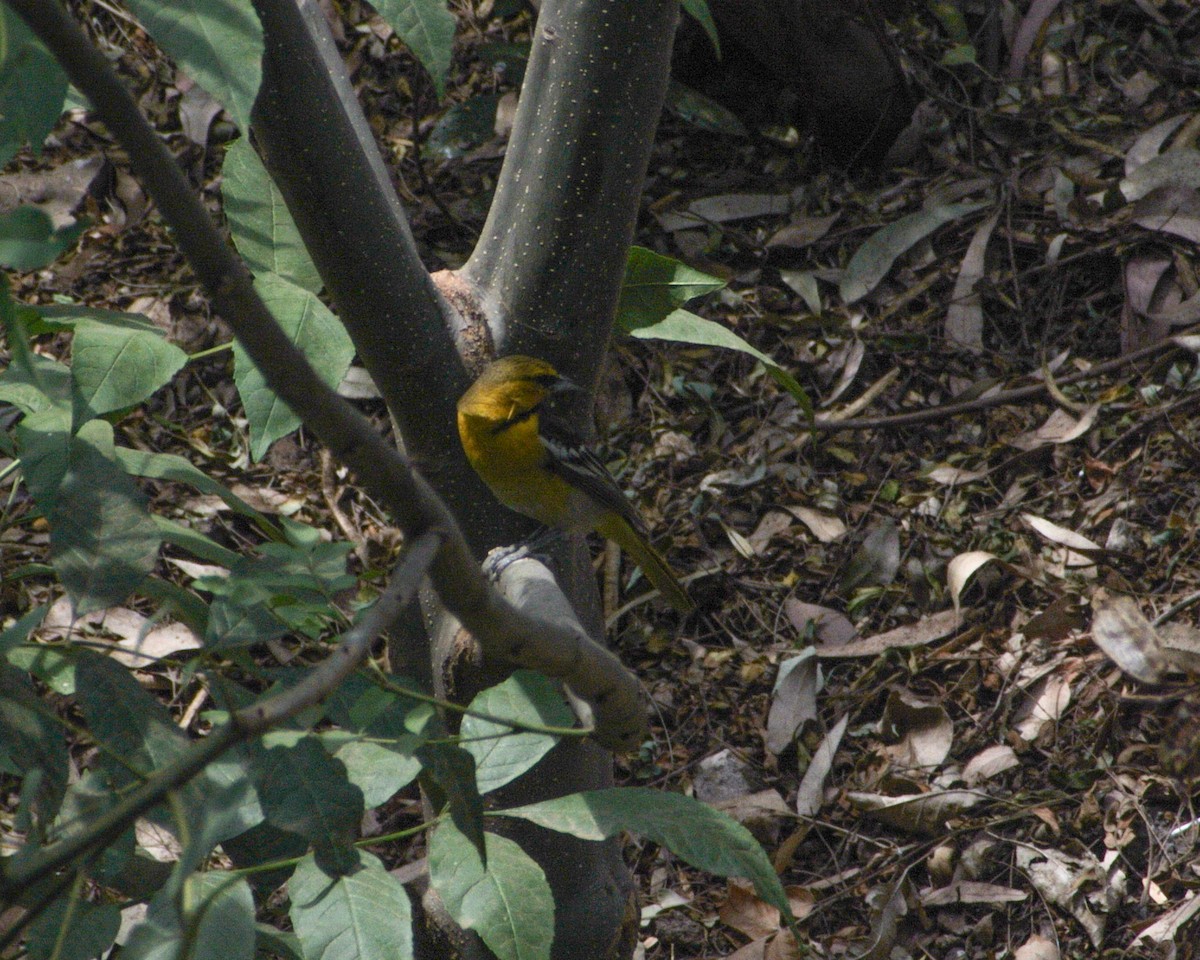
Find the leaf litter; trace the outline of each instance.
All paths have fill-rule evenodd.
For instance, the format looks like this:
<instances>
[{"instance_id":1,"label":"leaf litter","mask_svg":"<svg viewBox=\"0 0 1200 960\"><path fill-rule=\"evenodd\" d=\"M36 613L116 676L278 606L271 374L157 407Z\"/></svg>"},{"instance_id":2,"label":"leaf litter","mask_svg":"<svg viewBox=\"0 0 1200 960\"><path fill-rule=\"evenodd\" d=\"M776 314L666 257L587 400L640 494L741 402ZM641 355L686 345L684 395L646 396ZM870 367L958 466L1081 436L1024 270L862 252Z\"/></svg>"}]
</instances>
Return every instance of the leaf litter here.
<instances>
[{"instance_id":1,"label":"leaf litter","mask_svg":"<svg viewBox=\"0 0 1200 960\"><path fill-rule=\"evenodd\" d=\"M819 171L802 152L715 138L665 118L646 185L650 210L691 227L673 234L648 217L638 242L667 254L719 265L731 288L693 308L743 337L803 382L827 420L814 435L797 403L752 358L708 348L619 342L610 418L601 424L633 495L705 610L692 622L645 604L621 621L616 648L646 684L657 711L655 742L616 763L621 781L692 792L702 761L729 749L739 762L742 793L722 803L769 845L812 955L995 957L1188 956L1200 938L1200 705L1195 597L1200 596L1196 334L1200 297L1195 130L1179 50L1200 51L1196 20L1182 0L1132 5L1037 2L997 40L996 77L1006 69L1014 84L992 88L978 69L942 65L949 37L928 11L894 27L894 39L936 118L918 162L877 175ZM100 202L74 174L95 165L95 135L82 120L57 131L41 160L18 163L29 184L97 223L61 274L14 279L18 298L38 302L58 293L117 310L151 296L172 339L198 351L227 338L197 293L163 227L121 183ZM249 465L226 372L220 360L190 365L144 416L120 422L126 442L181 455L316 524L330 516L307 437L275 455L277 469ZM789 957L800 949L749 891L699 875L651 844L629 850L647 908L640 946L645 957ZM392 157L420 241L433 259L460 259L471 247L439 206L416 194L415 112L394 103L394 71L366 29L344 35L359 87ZM219 176L218 121L177 80L149 86L141 102L206 184ZM430 184L477 228L502 142L462 159L427 165ZM150 638L186 649L186 635L157 634L153 609L117 609L83 623L51 623L134 653ZM494 91L495 72L474 54L487 33L461 40L450 84L464 94ZM392 544L386 517L350 496L341 505L369 544ZM196 510L199 500L179 485L155 481L150 491L163 512ZM214 506L203 517L231 547L248 542L245 521ZM5 591L5 615L56 599L29 581ZM6 543L6 564L34 561L42 532ZM369 24L370 11L350 1L345 15ZM119 260L103 243L121 236ZM386 430L378 403L362 401Z\"/></svg>"}]
</instances>

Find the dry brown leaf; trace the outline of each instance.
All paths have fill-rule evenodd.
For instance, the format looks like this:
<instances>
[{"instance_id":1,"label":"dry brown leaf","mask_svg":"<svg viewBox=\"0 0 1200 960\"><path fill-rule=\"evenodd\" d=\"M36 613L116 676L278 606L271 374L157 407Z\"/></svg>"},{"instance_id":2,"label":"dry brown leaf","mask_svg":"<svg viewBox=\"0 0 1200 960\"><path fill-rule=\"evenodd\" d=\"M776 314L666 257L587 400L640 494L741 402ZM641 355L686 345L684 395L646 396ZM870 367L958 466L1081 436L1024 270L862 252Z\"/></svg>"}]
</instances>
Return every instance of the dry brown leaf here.
<instances>
[{"instance_id":1,"label":"dry brown leaf","mask_svg":"<svg viewBox=\"0 0 1200 960\"><path fill-rule=\"evenodd\" d=\"M1057 945L1054 941L1039 935L1033 935L1014 952L1014 960L1060 960L1060 953Z\"/></svg>"},{"instance_id":2,"label":"dry brown leaf","mask_svg":"<svg viewBox=\"0 0 1200 960\"><path fill-rule=\"evenodd\" d=\"M1152 191L1166 186L1192 188L1200 187L1200 151L1190 148L1163 153L1149 159L1120 182L1120 190L1128 202L1132 203L1149 195Z\"/></svg>"},{"instance_id":3,"label":"dry brown leaf","mask_svg":"<svg viewBox=\"0 0 1200 960\"><path fill-rule=\"evenodd\" d=\"M1033 742L1048 724L1056 723L1065 711L1071 700L1071 688L1068 680L1060 675L1045 676L1034 685L1028 698L1017 712L1013 729L1025 742Z\"/></svg>"},{"instance_id":4,"label":"dry brown leaf","mask_svg":"<svg viewBox=\"0 0 1200 960\"><path fill-rule=\"evenodd\" d=\"M856 640L840 645L818 645L815 649L821 658L841 658L874 656L892 649L902 649L925 645L947 637L956 631L960 623L958 614L952 609L927 616L915 623L899 627L881 634Z\"/></svg>"},{"instance_id":5,"label":"dry brown leaf","mask_svg":"<svg viewBox=\"0 0 1200 960\"><path fill-rule=\"evenodd\" d=\"M985 749L971 758L963 768L962 779L970 787L975 787L984 781L1014 767L1019 766L1020 762L1012 748L1007 745L995 745Z\"/></svg>"},{"instance_id":6,"label":"dry brown leaf","mask_svg":"<svg viewBox=\"0 0 1200 960\"><path fill-rule=\"evenodd\" d=\"M955 556L947 565L947 585L950 592L955 611L960 609L961 594L967 583L976 571L990 561L999 560L994 554L986 551L972 551Z\"/></svg>"},{"instance_id":7,"label":"dry brown leaf","mask_svg":"<svg viewBox=\"0 0 1200 960\"><path fill-rule=\"evenodd\" d=\"M1188 897L1139 933L1132 945L1136 946L1139 942L1148 941L1155 943L1175 943L1182 948L1187 942L1195 943L1195 935L1194 931L1186 935L1188 939L1180 941L1178 937L1200 913L1200 895L1192 891Z\"/></svg>"},{"instance_id":8,"label":"dry brown leaf","mask_svg":"<svg viewBox=\"0 0 1200 960\"><path fill-rule=\"evenodd\" d=\"M1054 410L1044 423L1035 430L1018 436L1010 441L1010 445L1025 451L1030 451L1046 445L1067 443L1079 438L1094 424L1099 408L1099 404L1093 404L1086 408L1078 420L1065 410L1059 409Z\"/></svg>"},{"instance_id":9,"label":"dry brown leaf","mask_svg":"<svg viewBox=\"0 0 1200 960\"><path fill-rule=\"evenodd\" d=\"M781 916L779 909L765 902L756 895L750 882L738 879L730 879L727 885L726 897L718 909L718 915L722 923L739 931L752 939L764 938L780 930Z\"/></svg>"},{"instance_id":10,"label":"dry brown leaf","mask_svg":"<svg viewBox=\"0 0 1200 960\"><path fill-rule=\"evenodd\" d=\"M821 686L819 663L814 650L811 646L797 656L787 659L780 664L779 671L771 697L771 704L768 716L766 747L777 756L790 746L801 725L817 716L816 696Z\"/></svg>"},{"instance_id":11,"label":"dry brown leaf","mask_svg":"<svg viewBox=\"0 0 1200 960\"><path fill-rule=\"evenodd\" d=\"M792 817L792 811L777 791L769 788L755 793L739 796L713 804L716 808L727 814L748 829L764 844L773 844L778 838L780 824L783 819Z\"/></svg>"},{"instance_id":12,"label":"dry brown leaf","mask_svg":"<svg viewBox=\"0 0 1200 960\"><path fill-rule=\"evenodd\" d=\"M773 537L786 531L794 524L794 517L788 512L781 510L769 510L761 519L753 532L745 538L755 555L761 555Z\"/></svg>"},{"instance_id":13,"label":"dry brown leaf","mask_svg":"<svg viewBox=\"0 0 1200 960\"><path fill-rule=\"evenodd\" d=\"M792 200L788 195L734 193L702 198L691 203L685 211L674 211L658 214L658 220L663 229L669 232L694 228L711 223L720 223L756 217L787 214L791 210Z\"/></svg>"},{"instance_id":14,"label":"dry brown leaf","mask_svg":"<svg viewBox=\"0 0 1200 960\"><path fill-rule=\"evenodd\" d=\"M808 507L800 506L790 506L784 508L804 524L818 541L822 543L828 543L836 541L845 535L847 529L844 523L837 517Z\"/></svg>"},{"instance_id":15,"label":"dry brown leaf","mask_svg":"<svg viewBox=\"0 0 1200 960\"><path fill-rule=\"evenodd\" d=\"M1002 211L998 210L978 227L963 257L944 324L944 335L949 342L976 353L983 353L983 319L982 300L976 289L977 284L985 275L985 262L987 246Z\"/></svg>"},{"instance_id":16,"label":"dry brown leaf","mask_svg":"<svg viewBox=\"0 0 1200 960\"><path fill-rule=\"evenodd\" d=\"M1164 143L1188 118L1188 114L1180 114L1157 123L1137 137L1134 143L1126 153L1124 171L1127 176L1139 167L1160 153Z\"/></svg>"},{"instance_id":17,"label":"dry brown leaf","mask_svg":"<svg viewBox=\"0 0 1200 960\"><path fill-rule=\"evenodd\" d=\"M1142 614L1136 603L1129 597L1111 595L1105 588L1097 588L1090 599L1094 611L1091 630L1093 642L1124 672L1145 683L1159 683L1169 669L1169 662L1162 650L1162 645L1154 628Z\"/></svg>"},{"instance_id":18,"label":"dry brown leaf","mask_svg":"<svg viewBox=\"0 0 1200 960\"><path fill-rule=\"evenodd\" d=\"M1028 894L1020 890L993 884L970 880L956 882L938 889L923 891L920 898L922 904L927 907L933 907L972 903L991 903L995 904L1021 902L1028 898Z\"/></svg>"},{"instance_id":19,"label":"dry brown leaf","mask_svg":"<svg viewBox=\"0 0 1200 960\"><path fill-rule=\"evenodd\" d=\"M767 248L780 247L794 249L801 249L810 245L824 237L840 214L836 213L826 216L812 216L800 214L793 215L791 222L774 233L766 242Z\"/></svg>"},{"instance_id":20,"label":"dry brown leaf","mask_svg":"<svg viewBox=\"0 0 1200 960\"><path fill-rule=\"evenodd\" d=\"M1058 850L1021 844L1016 849L1016 865L1024 871L1039 894L1047 900L1068 910L1082 926L1095 948L1099 949L1104 940L1105 918L1101 915L1115 909L1124 898L1125 874L1120 868L1108 869L1089 852L1081 856L1073 856Z\"/></svg>"},{"instance_id":21,"label":"dry brown leaf","mask_svg":"<svg viewBox=\"0 0 1200 960\"><path fill-rule=\"evenodd\" d=\"M929 703L903 690L894 690L889 694L880 723L882 735L887 739L899 741L886 748L886 753L899 765L906 768L932 768L942 763L949 754L953 744L953 724L946 710L939 705Z\"/></svg>"},{"instance_id":22,"label":"dry brown leaf","mask_svg":"<svg viewBox=\"0 0 1200 960\"><path fill-rule=\"evenodd\" d=\"M849 792L846 797L852 805L868 816L910 834L935 836L943 832L947 821L976 805L982 799L975 792L966 790L947 790L895 797L863 792Z\"/></svg>"},{"instance_id":23,"label":"dry brown leaf","mask_svg":"<svg viewBox=\"0 0 1200 960\"><path fill-rule=\"evenodd\" d=\"M784 607L791 625L803 636L808 636L810 629L814 638L818 643L831 645L847 643L857 637L857 631L849 619L840 611L790 598L785 603Z\"/></svg>"},{"instance_id":24,"label":"dry brown leaf","mask_svg":"<svg viewBox=\"0 0 1200 960\"><path fill-rule=\"evenodd\" d=\"M848 724L849 714L844 714L829 732L815 752L803 777L797 792L796 805L797 814L804 817L814 817L820 810L824 801L824 787L832 767L833 761Z\"/></svg>"},{"instance_id":25,"label":"dry brown leaf","mask_svg":"<svg viewBox=\"0 0 1200 960\"><path fill-rule=\"evenodd\" d=\"M937 483L948 486L957 486L985 478L989 474L985 469L976 471L943 465L925 472L925 477Z\"/></svg>"}]
</instances>

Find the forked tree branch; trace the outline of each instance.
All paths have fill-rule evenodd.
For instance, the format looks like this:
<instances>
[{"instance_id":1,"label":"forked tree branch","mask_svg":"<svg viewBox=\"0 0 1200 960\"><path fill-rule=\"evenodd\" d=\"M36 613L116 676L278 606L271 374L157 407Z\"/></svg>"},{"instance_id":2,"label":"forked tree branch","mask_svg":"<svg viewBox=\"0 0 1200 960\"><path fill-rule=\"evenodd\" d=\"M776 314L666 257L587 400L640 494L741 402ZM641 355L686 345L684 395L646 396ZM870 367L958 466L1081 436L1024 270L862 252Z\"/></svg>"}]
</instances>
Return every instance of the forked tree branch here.
<instances>
[{"instance_id":1,"label":"forked tree branch","mask_svg":"<svg viewBox=\"0 0 1200 960\"><path fill-rule=\"evenodd\" d=\"M352 469L358 483L375 499L385 505L408 539L439 530L445 539L430 568L429 577L443 604L479 641L487 657L543 672L568 684L594 709L597 740L611 749L628 750L637 746L646 726L636 680L611 653L581 634L523 614L493 589L472 556L450 511L402 453L385 441L357 411L315 375L304 356L285 335L255 291L248 270L226 245L173 157L147 122L104 56L90 44L76 23L58 3L44 0L4 0L42 40L129 155L130 164L157 205L219 314L228 322L269 385L341 463Z\"/></svg>"}]
</instances>

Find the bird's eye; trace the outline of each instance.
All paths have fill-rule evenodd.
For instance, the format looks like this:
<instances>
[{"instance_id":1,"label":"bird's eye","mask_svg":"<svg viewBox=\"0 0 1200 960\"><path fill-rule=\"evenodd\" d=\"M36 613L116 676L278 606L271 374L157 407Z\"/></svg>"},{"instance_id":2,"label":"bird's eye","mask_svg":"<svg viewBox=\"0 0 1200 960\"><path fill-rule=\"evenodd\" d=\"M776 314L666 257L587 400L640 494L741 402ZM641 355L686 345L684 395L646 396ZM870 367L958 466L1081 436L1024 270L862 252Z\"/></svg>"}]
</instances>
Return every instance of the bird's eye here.
<instances>
[{"instance_id":1,"label":"bird's eye","mask_svg":"<svg viewBox=\"0 0 1200 960\"><path fill-rule=\"evenodd\" d=\"M553 387L558 383L560 379L557 375L551 374L540 374L531 378L538 384L548 389Z\"/></svg>"}]
</instances>

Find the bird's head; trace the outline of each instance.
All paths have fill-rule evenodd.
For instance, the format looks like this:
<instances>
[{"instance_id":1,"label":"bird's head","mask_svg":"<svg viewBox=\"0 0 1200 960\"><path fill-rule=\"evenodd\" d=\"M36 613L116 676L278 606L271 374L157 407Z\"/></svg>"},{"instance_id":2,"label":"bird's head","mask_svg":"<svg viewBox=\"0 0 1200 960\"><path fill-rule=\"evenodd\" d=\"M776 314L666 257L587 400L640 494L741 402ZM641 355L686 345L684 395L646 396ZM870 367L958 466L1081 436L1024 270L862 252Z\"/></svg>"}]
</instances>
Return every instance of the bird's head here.
<instances>
[{"instance_id":1,"label":"bird's head","mask_svg":"<svg viewBox=\"0 0 1200 960\"><path fill-rule=\"evenodd\" d=\"M508 420L536 409L548 401L570 394L579 394L583 391L572 381L560 375L551 364L541 359L522 355L509 355L498 359L489 364L474 383L458 401L459 413L501 420Z\"/></svg>"}]
</instances>

